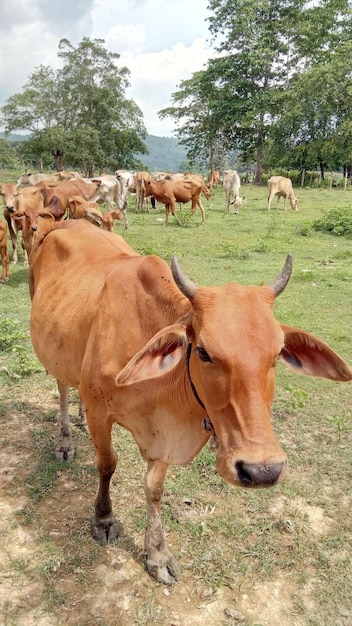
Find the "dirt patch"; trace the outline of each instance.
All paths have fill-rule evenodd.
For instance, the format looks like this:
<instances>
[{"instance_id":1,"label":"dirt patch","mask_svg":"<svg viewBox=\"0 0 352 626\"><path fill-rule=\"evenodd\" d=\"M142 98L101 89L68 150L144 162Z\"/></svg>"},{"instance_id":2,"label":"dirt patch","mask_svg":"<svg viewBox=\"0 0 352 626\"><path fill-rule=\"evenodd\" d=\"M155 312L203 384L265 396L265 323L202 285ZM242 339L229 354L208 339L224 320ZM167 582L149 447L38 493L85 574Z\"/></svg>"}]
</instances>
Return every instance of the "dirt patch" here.
<instances>
[{"instance_id":1,"label":"dirt patch","mask_svg":"<svg viewBox=\"0 0 352 626\"><path fill-rule=\"evenodd\" d=\"M293 599L295 588L287 573L264 584L255 579L243 580L241 588L229 585L212 586L192 565L192 547L187 552L183 545L183 529L166 534L167 542L182 564L182 578L173 588L159 585L149 577L144 568L143 551L143 520L145 509L143 493L143 465L141 461L130 480L124 479L123 471L113 480L113 496L118 519L124 518L124 511L133 499L133 523L127 522L117 543L106 548L98 547L90 536L89 526L97 485L93 447L87 435L74 428L77 449L76 460L71 469L56 467L54 481L48 492L36 500L33 470L37 481L46 468L41 468L38 459L46 445L54 451L56 424L53 415L57 408L57 401L47 380L39 377L35 385L14 403L5 399L1 416L0 479L0 532L2 548L0 558L0 624L8 626L124 626L154 624L173 626L222 625L234 623L257 624L264 626L305 626L296 615ZM213 540L205 524L214 511L210 505L196 510L180 498L177 507L177 517L192 524L198 523L204 538L204 546ZM172 507L172 500L166 495L166 506ZM317 517L317 511L310 511L310 520ZM229 567L233 546L229 546ZM282 516L279 505L275 514ZM125 461L132 467L135 460Z\"/></svg>"}]
</instances>

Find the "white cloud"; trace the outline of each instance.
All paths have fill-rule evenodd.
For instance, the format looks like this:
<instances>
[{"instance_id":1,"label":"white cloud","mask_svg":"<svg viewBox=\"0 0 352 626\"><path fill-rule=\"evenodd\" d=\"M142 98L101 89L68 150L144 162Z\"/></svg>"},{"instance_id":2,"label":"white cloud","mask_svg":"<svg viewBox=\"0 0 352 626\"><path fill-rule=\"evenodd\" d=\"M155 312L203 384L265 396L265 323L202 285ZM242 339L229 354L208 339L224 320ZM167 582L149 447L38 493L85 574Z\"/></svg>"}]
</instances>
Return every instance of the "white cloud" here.
<instances>
[{"instance_id":1,"label":"white cloud","mask_svg":"<svg viewBox=\"0 0 352 626\"><path fill-rule=\"evenodd\" d=\"M0 4L0 106L11 96L20 92L34 70L41 65L47 65L56 69L60 64L57 54L59 39L66 38L75 46L85 37L104 39L107 50L120 54L119 64L127 66L131 72L130 79L131 86L126 93L127 97L134 99L143 112L145 125L150 134L171 136L175 126L171 120L160 121L157 112L171 104L171 95L183 79L190 78L194 72L202 69L214 52L205 42L209 35L206 21L208 0L132 0L122 3L111 0L63 0L54 6L51 0L3 0Z\"/></svg>"},{"instance_id":2,"label":"white cloud","mask_svg":"<svg viewBox=\"0 0 352 626\"><path fill-rule=\"evenodd\" d=\"M169 118L159 121L158 111L171 105L171 96L177 89L182 80L190 78L193 73L202 69L208 60L213 54L211 50L207 49L203 38L197 38L188 48L182 43L177 43L170 49L165 49L159 52L134 55L122 55L120 61L131 70L131 87L126 95L134 99L144 114L144 121L149 134L171 136L175 128L174 122Z\"/></svg>"}]
</instances>

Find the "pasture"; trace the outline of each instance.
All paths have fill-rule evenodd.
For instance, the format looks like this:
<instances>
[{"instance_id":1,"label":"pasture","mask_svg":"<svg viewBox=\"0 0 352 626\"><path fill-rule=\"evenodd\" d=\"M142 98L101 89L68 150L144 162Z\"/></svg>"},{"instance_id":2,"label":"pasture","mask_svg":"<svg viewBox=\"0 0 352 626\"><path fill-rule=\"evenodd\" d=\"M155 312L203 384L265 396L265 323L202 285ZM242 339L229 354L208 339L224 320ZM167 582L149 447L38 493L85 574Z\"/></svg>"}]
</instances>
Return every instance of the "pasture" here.
<instances>
[{"instance_id":1,"label":"pasture","mask_svg":"<svg viewBox=\"0 0 352 626\"><path fill-rule=\"evenodd\" d=\"M182 567L182 579L173 587L158 585L143 569L143 536L145 523L144 462L128 432L114 429L114 440L120 459L112 484L113 505L122 529L122 537L107 549L97 545L90 536L89 524L98 483L94 451L88 436L75 425L76 458L65 466L55 460L57 397L56 386L35 358L29 338L29 314L28 271L20 264L11 267L11 280L0 288L0 472L0 623L9 626L141 626L156 624L167 626L224 625L237 623L251 626L349 626L352 622L351 512L352 446L352 385L298 376L278 364L276 394L272 413L274 429L288 456L288 472L283 483L269 490L240 490L230 486L218 476L214 463L215 453L207 446L187 467L171 467L168 473L162 511L167 541ZM279 321L308 330L322 338L352 365L352 238L311 229L311 224L331 210L352 211L352 189L294 189L300 200L298 212L283 209L283 200L268 213L266 187L241 186L245 201L237 216L227 212L223 188L215 187L211 201L202 198L207 217L203 226L199 209L191 218L187 206L179 213L180 227L171 215L167 229L163 225L165 213L162 204L149 213L134 213L134 196L129 201L129 230L119 224L114 227L141 254L157 254L169 262L175 252L183 268L194 282L212 285L233 281L249 285L269 282L280 272L288 252L293 253L293 273L286 290L276 299L275 312ZM78 395L71 391L71 412L74 425L78 414Z\"/></svg>"}]
</instances>

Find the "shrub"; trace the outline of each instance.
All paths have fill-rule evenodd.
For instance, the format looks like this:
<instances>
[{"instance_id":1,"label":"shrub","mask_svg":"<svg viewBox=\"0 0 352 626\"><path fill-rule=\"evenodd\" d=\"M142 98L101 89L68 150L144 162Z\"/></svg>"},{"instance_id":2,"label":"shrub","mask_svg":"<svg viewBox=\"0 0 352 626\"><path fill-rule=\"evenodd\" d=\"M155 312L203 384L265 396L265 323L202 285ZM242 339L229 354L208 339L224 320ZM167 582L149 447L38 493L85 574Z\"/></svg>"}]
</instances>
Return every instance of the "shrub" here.
<instances>
[{"instance_id":1,"label":"shrub","mask_svg":"<svg viewBox=\"0 0 352 626\"><path fill-rule=\"evenodd\" d=\"M352 211L349 207L344 209L333 209L321 218L313 222L312 227L315 231L326 232L340 236L352 236Z\"/></svg>"}]
</instances>

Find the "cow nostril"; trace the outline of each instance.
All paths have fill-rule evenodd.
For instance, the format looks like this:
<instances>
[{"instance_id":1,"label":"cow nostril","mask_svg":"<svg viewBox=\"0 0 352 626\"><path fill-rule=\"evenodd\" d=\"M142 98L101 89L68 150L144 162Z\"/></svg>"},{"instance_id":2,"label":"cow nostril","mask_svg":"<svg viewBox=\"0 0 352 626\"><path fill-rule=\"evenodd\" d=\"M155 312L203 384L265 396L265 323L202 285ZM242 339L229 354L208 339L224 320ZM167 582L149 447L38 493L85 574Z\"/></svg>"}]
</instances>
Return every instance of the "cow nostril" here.
<instances>
[{"instance_id":1,"label":"cow nostril","mask_svg":"<svg viewBox=\"0 0 352 626\"><path fill-rule=\"evenodd\" d=\"M257 465L257 464L246 463L242 461L236 462L237 475L243 487L269 487L274 485L279 480L284 468L284 463L268 464L270 465L261 464Z\"/></svg>"},{"instance_id":2,"label":"cow nostril","mask_svg":"<svg viewBox=\"0 0 352 626\"><path fill-rule=\"evenodd\" d=\"M252 484L253 482L251 475L244 469L244 465L246 465L241 461L236 463L236 468L239 480L244 486L248 486Z\"/></svg>"}]
</instances>

